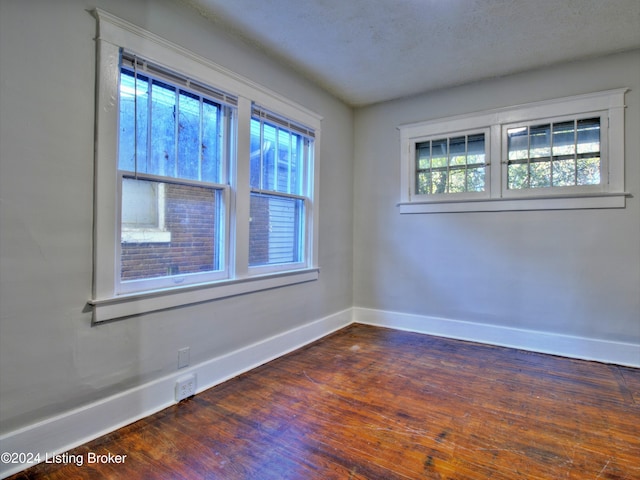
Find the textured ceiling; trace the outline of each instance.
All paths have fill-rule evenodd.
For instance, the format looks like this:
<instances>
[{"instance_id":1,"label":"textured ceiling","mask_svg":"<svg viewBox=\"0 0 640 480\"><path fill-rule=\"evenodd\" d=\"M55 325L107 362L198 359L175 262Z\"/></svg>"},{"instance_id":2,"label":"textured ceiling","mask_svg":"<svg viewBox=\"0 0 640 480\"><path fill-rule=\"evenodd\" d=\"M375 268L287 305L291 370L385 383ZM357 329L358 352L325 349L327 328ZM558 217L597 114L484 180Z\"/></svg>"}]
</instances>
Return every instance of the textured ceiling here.
<instances>
[{"instance_id":1,"label":"textured ceiling","mask_svg":"<svg viewBox=\"0 0 640 480\"><path fill-rule=\"evenodd\" d=\"M259 47L267 54L285 62L349 104L359 106L562 62L622 51L640 47L640 0L231 0L185 0L214 22Z\"/></svg>"}]
</instances>

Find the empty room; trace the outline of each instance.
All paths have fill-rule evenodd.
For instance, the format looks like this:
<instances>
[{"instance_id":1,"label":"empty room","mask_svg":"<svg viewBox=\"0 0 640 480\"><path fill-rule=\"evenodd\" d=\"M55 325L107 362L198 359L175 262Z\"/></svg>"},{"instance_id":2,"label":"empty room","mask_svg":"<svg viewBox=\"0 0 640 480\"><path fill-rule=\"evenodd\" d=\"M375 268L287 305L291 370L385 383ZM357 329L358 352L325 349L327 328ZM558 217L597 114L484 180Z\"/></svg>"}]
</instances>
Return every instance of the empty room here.
<instances>
[{"instance_id":1,"label":"empty room","mask_svg":"<svg viewBox=\"0 0 640 480\"><path fill-rule=\"evenodd\" d=\"M639 0L0 0L0 479L162 479L640 479L640 4Z\"/></svg>"}]
</instances>

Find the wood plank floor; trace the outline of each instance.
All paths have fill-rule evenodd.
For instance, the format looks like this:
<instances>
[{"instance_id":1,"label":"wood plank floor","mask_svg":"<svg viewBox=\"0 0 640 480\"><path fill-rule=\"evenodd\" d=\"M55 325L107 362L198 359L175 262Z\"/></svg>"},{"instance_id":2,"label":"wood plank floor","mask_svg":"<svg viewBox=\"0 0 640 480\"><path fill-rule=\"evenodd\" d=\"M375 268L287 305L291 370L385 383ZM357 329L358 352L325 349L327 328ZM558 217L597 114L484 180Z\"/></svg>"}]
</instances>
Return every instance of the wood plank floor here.
<instances>
[{"instance_id":1,"label":"wood plank floor","mask_svg":"<svg viewBox=\"0 0 640 480\"><path fill-rule=\"evenodd\" d=\"M361 325L352 325L326 338L68 453L83 460L83 465L40 464L11 478L18 479L294 479L640 479L640 370L569 359ZM88 455L127 455L122 464L87 464Z\"/></svg>"}]
</instances>

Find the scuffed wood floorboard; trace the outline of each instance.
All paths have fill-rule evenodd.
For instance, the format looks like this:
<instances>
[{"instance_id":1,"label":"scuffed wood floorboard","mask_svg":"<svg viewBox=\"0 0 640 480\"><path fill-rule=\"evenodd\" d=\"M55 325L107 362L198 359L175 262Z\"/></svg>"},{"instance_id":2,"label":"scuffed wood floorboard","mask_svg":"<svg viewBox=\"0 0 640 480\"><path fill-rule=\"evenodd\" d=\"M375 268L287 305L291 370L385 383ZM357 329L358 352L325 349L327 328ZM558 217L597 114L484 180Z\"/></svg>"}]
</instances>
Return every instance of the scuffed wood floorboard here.
<instances>
[{"instance_id":1,"label":"scuffed wood floorboard","mask_svg":"<svg viewBox=\"0 0 640 480\"><path fill-rule=\"evenodd\" d=\"M86 456L91 452L128 455L122 465L38 465L12 478L17 479L126 479L349 479L595 479L640 479L640 370L552 356L361 325L354 325L149 417L73 450L70 454Z\"/></svg>"}]
</instances>

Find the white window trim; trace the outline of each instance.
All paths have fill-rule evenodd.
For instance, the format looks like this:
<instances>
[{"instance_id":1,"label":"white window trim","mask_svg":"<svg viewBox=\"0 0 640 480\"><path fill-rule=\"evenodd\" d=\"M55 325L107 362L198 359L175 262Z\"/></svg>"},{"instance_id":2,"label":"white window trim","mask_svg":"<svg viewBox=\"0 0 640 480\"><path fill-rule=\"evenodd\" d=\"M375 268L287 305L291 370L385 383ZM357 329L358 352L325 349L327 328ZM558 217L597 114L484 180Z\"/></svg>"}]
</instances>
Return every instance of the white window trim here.
<instances>
[{"instance_id":1,"label":"white window trim","mask_svg":"<svg viewBox=\"0 0 640 480\"><path fill-rule=\"evenodd\" d=\"M625 208L628 193L624 191L624 95L628 88L610 90L515 106L403 125L399 126L401 149L401 187L399 209L401 214L491 211L610 208ZM582 116L590 114L602 115L603 121L608 120L602 127L601 154L603 158L602 183L595 189L530 189L515 191L506 189L503 162L503 133L507 125L561 117ZM428 195L415 195L415 144L426 138L441 135L451 137L454 133L488 128L490 133L486 141L488 188L484 197L458 194Z\"/></svg>"},{"instance_id":2,"label":"white window trim","mask_svg":"<svg viewBox=\"0 0 640 480\"><path fill-rule=\"evenodd\" d=\"M87 302L93 308L93 322L100 322L169 308L315 280L319 277L318 256L318 198L320 131L322 117L288 99L154 34L99 9L92 10L97 22L96 55L97 53L94 226L94 276L92 298ZM236 156L239 160L234 171L230 172L233 193L229 199L231 211L236 212L229 229L229 257L236 260L228 265L229 279L212 282L151 291L120 294L116 294L116 242L120 241L118 227L117 131L119 58L121 48L133 52L161 65L169 65L175 71L188 72L191 78L238 96ZM308 195L313 201L307 217L308 224L305 268L261 275L252 274L248 268L249 194L250 123L252 102L258 103L281 115L314 129L315 135L312 169L313 181Z\"/></svg>"}]
</instances>

